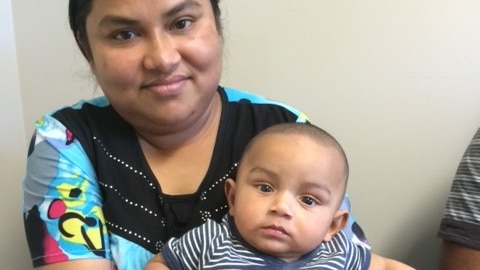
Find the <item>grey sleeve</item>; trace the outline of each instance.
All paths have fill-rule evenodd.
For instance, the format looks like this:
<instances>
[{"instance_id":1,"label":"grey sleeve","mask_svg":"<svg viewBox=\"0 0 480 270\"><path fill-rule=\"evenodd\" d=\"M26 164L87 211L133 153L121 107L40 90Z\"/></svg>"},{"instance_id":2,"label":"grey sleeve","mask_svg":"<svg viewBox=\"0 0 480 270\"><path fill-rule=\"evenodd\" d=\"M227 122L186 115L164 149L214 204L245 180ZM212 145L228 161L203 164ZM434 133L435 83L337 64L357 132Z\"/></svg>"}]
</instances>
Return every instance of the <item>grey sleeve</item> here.
<instances>
[{"instance_id":1,"label":"grey sleeve","mask_svg":"<svg viewBox=\"0 0 480 270\"><path fill-rule=\"evenodd\" d=\"M467 148L461 161L458 167L454 178L446 205L444 213L437 236L443 239L456 242L474 248L480 249L480 129L478 129L472 140Z\"/></svg>"}]
</instances>

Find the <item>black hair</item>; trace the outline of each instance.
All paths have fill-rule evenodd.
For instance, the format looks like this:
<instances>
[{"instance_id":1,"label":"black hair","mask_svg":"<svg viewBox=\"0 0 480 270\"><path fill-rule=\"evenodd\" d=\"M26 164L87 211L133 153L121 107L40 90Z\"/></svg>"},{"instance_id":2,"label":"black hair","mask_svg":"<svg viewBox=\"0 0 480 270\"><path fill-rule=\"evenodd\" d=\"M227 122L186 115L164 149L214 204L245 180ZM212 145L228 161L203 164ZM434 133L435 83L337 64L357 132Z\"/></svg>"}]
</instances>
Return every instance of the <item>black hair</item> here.
<instances>
[{"instance_id":1,"label":"black hair","mask_svg":"<svg viewBox=\"0 0 480 270\"><path fill-rule=\"evenodd\" d=\"M310 138L319 144L336 148L340 154L344 162L344 171L347 182L349 174L349 163L345 152L343 148L339 142L330 134L326 131L317 126L310 123L296 123L292 122L290 123L282 123L274 125L262 131L253 138L250 141L247 145L244 150L243 155L250 150L255 142L261 137L265 135L272 134L295 134L304 135Z\"/></svg>"},{"instance_id":2,"label":"black hair","mask_svg":"<svg viewBox=\"0 0 480 270\"><path fill-rule=\"evenodd\" d=\"M91 60L90 49L86 31L86 19L88 15L91 11L93 0L69 0L68 14L69 16L69 23L77 44L79 46L80 50L84 56L87 60ZM221 12L219 5L219 0L210 0L214 16L217 29L221 36L222 33Z\"/></svg>"}]
</instances>

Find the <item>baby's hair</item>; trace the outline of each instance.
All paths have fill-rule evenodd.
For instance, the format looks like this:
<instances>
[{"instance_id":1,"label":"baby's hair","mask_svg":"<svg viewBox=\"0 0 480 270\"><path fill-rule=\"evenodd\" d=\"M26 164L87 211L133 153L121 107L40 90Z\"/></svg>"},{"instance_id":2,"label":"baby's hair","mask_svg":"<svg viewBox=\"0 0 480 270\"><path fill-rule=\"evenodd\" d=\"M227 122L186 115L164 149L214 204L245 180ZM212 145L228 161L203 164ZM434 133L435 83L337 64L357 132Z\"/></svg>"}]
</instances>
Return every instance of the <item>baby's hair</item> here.
<instances>
[{"instance_id":1,"label":"baby's hair","mask_svg":"<svg viewBox=\"0 0 480 270\"><path fill-rule=\"evenodd\" d=\"M254 144L257 140L265 135L271 134L298 135L303 135L308 137L320 145L328 147L333 147L338 150L344 162L344 166L345 180L348 180L349 170L348 160L344 150L338 141L331 135L326 131L312 124L308 123L282 123L271 126L262 131L258 134L249 142L245 148L243 155L245 155Z\"/></svg>"}]
</instances>

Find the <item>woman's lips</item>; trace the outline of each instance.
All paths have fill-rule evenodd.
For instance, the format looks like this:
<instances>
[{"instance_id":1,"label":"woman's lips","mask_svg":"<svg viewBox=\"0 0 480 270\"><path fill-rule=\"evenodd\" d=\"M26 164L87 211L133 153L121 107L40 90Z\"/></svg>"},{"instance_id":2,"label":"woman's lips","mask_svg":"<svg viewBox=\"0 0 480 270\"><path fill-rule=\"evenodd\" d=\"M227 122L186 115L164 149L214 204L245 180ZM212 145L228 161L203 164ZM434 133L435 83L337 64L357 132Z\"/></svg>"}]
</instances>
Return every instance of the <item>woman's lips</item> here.
<instances>
[{"instance_id":1,"label":"woman's lips","mask_svg":"<svg viewBox=\"0 0 480 270\"><path fill-rule=\"evenodd\" d=\"M170 96L179 94L183 89L188 80L187 79L186 77L181 76L177 76L167 79L165 79L153 81L145 84L140 88L144 89L149 90L156 93L157 94L163 96Z\"/></svg>"}]
</instances>

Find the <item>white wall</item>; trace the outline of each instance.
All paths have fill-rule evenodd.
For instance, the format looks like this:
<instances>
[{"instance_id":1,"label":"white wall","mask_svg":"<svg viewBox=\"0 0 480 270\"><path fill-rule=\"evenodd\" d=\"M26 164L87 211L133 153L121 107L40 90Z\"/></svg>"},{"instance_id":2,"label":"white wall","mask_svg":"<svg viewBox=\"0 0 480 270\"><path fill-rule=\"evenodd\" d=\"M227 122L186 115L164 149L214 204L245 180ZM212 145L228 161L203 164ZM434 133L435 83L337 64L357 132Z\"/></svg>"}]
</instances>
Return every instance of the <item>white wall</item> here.
<instances>
[{"instance_id":1,"label":"white wall","mask_svg":"<svg viewBox=\"0 0 480 270\"><path fill-rule=\"evenodd\" d=\"M10 0L0 0L0 28L1 32L0 43L0 124L1 128L0 137L0 176L1 182L0 195L1 199L0 212L2 224L0 228L0 238L3 242L0 246L0 253L1 269L27 269L30 265L28 258L27 248L23 232L21 208L21 185L20 180L24 172L26 150L22 108L17 65L15 42Z\"/></svg>"},{"instance_id":2,"label":"white wall","mask_svg":"<svg viewBox=\"0 0 480 270\"><path fill-rule=\"evenodd\" d=\"M376 0L342 1L294 0L245 0L241 1L223 1L225 22L226 56L224 84L257 92L300 108L309 115L312 121L333 133L345 147L351 163L349 190L354 206L354 212L366 232L375 252L402 260L420 269L436 269L439 242L435 236L451 181L462 154L480 121L480 2L476 0L404 0L400 1ZM15 79L9 96L20 116L23 112L25 129L14 128L15 132L2 136L9 143L11 137L20 138L31 133L34 120L43 113L81 98L89 98L95 91L92 81L88 78L88 69L76 48L68 28L66 13L67 1L50 0L38 1L14 0L13 5L22 103ZM24 238L19 228L13 236L10 231L2 231L2 239L8 234L6 246L23 252ZM17 192L24 160L18 157L12 183ZM13 154L22 156L25 150L20 143ZM18 193L8 192L6 199L17 200ZM14 209L9 211L14 218L20 214ZM13 228L22 225L15 218ZM2 161L11 158L2 152Z\"/></svg>"},{"instance_id":3,"label":"white wall","mask_svg":"<svg viewBox=\"0 0 480 270\"><path fill-rule=\"evenodd\" d=\"M67 8L69 0L46 0L38 1L16 0L12 1L17 45L17 54L22 90L22 100L24 108L25 128L28 140L33 131L33 124L42 114L56 109L60 106L71 105L79 99L91 97L96 91L87 65L77 48L74 40L69 31Z\"/></svg>"},{"instance_id":4,"label":"white wall","mask_svg":"<svg viewBox=\"0 0 480 270\"><path fill-rule=\"evenodd\" d=\"M280 0L257 0L253 1L225 1L227 9L226 13L227 64L224 82L228 84L263 93L273 98L288 102L305 111L313 122L332 132L345 147L351 163L349 193L353 200L354 212L377 253L401 259L421 269L435 269L439 243L435 236L450 184L461 155L480 123L480 1L418 0L387 1L383 0L356 1Z\"/></svg>"}]
</instances>

